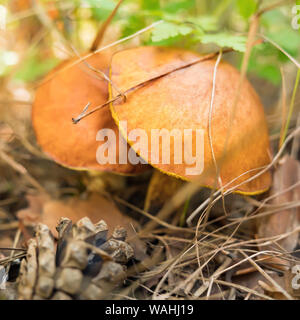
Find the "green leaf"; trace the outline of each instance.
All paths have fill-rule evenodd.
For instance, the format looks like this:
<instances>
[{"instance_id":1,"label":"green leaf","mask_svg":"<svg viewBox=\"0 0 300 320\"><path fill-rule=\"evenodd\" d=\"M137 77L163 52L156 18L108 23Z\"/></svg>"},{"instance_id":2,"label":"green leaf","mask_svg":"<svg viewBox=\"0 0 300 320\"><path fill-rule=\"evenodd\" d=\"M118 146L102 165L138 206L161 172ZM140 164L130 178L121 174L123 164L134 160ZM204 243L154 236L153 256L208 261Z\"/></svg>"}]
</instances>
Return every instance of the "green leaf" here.
<instances>
[{"instance_id":1,"label":"green leaf","mask_svg":"<svg viewBox=\"0 0 300 320\"><path fill-rule=\"evenodd\" d=\"M155 10L159 10L160 8L160 0L143 0L142 3L142 9L147 10L151 10L149 11Z\"/></svg>"},{"instance_id":2,"label":"green leaf","mask_svg":"<svg viewBox=\"0 0 300 320\"><path fill-rule=\"evenodd\" d=\"M198 24L206 31L216 31L218 27L218 20L216 17L212 16L200 16L194 21Z\"/></svg>"},{"instance_id":3,"label":"green leaf","mask_svg":"<svg viewBox=\"0 0 300 320\"><path fill-rule=\"evenodd\" d=\"M185 10L185 11L187 10L195 7L195 2L190 0L182 0L176 1L172 0L167 3L166 6L163 7L163 11L165 12L172 13L176 13Z\"/></svg>"},{"instance_id":4,"label":"green leaf","mask_svg":"<svg viewBox=\"0 0 300 320\"><path fill-rule=\"evenodd\" d=\"M255 74L256 76L267 80L275 85L279 84L281 80L280 65L276 56L276 49L267 43L263 43L254 47L251 54L248 65L248 69L249 73Z\"/></svg>"},{"instance_id":5,"label":"green leaf","mask_svg":"<svg viewBox=\"0 0 300 320\"><path fill-rule=\"evenodd\" d=\"M124 37L128 36L145 27L145 20L143 16L136 15L132 15L128 17L127 17L123 24L122 31L122 37Z\"/></svg>"},{"instance_id":6,"label":"green leaf","mask_svg":"<svg viewBox=\"0 0 300 320\"><path fill-rule=\"evenodd\" d=\"M85 2L92 8L93 17L97 20L105 20L113 10L115 8L116 4L116 2L112 0L82 0Z\"/></svg>"},{"instance_id":7,"label":"green leaf","mask_svg":"<svg viewBox=\"0 0 300 320\"><path fill-rule=\"evenodd\" d=\"M190 34L193 30L194 29L186 25L178 25L174 23L170 22L165 22L165 21L160 24L156 26L152 32L151 40L154 42L157 42L180 35L184 36Z\"/></svg>"},{"instance_id":8,"label":"green leaf","mask_svg":"<svg viewBox=\"0 0 300 320\"><path fill-rule=\"evenodd\" d=\"M233 35L225 32L221 33L215 34L205 34L201 36L200 37L200 41L205 44L209 43L213 43L217 45L222 48L225 47L233 48L234 50L242 52L245 52L246 48L246 37L242 36Z\"/></svg>"},{"instance_id":9,"label":"green leaf","mask_svg":"<svg viewBox=\"0 0 300 320\"><path fill-rule=\"evenodd\" d=\"M237 7L240 14L240 15L246 19L248 19L256 10L257 5L257 1L255 0L237 0Z\"/></svg>"},{"instance_id":10,"label":"green leaf","mask_svg":"<svg viewBox=\"0 0 300 320\"><path fill-rule=\"evenodd\" d=\"M15 80L20 80L26 82L34 81L43 76L56 66L58 64L59 60L55 58L43 59L43 60L39 58L35 55L33 55L24 61L24 62L20 67L14 77Z\"/></svg>"},{"instance_id":11,"label":"green leaf","mask_svg":"<svg viewBox=\"0 0 300 320\"><path fill-rule=\"evenodd\" d=\"M279 32L275 32L271 34L268 34L269 38L270 38L276 43L290 54L295 57L296 57L299 51L300 45L300 40L299 33L295 31L290 28L281 28L283 29Z\"/></svg>"},{"instance_id":12,"label":"green leaf","mask_svg":"<svg viewBox=\"0 0 300 320\"><path fill-rule=\"evenodd\" d=\"M268 30L277 29L285 25L285 17L283 13L280 10L276 9L271 11L270 11L261 16L261 25Z\"/></svg>"},{"instance_id":13,"label":"green leaf","mask_svg":"<svg viewBox=\"0 0 300 320\"><path fill-rule=\"evenodd\" d=\"M204 31L210 32L212 31L216 31L218 28L218 20L216 17L212 16L200 16L198 17L187 17L185 20L194 24L199 27Z\"/></svg>"},{"instance_id":14,"label":"green leaf","mask_svg":"<svg viewBox=\"0 0 300 320\"><path fill-rule=\"evenodd\" d=\"M258 66L257 65L255 69L253 69L259 77L266 79L275 85L277 85L280 83L281 79L281 75L280 71L278 67L271 64L265 64L267 65L262 65Z\"/></svg>"}]
</instances>

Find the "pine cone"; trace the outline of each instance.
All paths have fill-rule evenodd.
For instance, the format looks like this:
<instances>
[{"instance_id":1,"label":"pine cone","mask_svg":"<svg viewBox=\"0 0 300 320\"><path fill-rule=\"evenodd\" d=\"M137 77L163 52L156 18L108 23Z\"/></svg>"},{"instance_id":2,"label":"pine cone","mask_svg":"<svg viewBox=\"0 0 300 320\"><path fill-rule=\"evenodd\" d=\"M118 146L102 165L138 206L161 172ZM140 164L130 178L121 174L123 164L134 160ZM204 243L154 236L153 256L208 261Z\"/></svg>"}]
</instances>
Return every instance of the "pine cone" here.
<instances>
[{"instance_id":1,"label":"pine cone","mask_svg":"<svg viewBox=\"0 0 300 320\"><path fill-rule=\"evenodd\" d=\"M108 298L112 290L126 278L126 263L133 257L134 253L132 248L129 244L125 242L126 236L126 230L118 226L114 231L111 238L107 240L107 235L108 229L106 223L102 220L95 225L87 218L83 218L74 225L69 219L62 217L57 227L57 230L59 235L56 249L54 238L49 229L46 225L40 224L36 227L36 237L28 241L28 249L26 259L21 260L20 273L18 280L18 285L19 299L41 299L64 300L77 299L94 300Z\"/></svg>"}]
</instances>

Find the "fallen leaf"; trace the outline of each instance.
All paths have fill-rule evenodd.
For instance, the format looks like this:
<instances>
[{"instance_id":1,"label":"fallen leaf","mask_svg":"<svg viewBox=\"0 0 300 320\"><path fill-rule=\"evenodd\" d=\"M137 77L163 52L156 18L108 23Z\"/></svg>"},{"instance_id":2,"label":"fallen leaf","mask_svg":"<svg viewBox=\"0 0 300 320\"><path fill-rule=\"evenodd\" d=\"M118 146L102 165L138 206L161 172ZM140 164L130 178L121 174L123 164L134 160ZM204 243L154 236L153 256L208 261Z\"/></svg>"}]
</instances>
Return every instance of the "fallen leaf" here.
<instances>
[{"instance_id":1,"label":"fallen leaf","mask_svg":"<svg viewBox=\"0 0 300 320\"><path fill-rule=\"evenodd\" d=\"M103 219L108 225L110 233L117 226L123 226L128 231L128 236L132 236L134 232L133 226L137 226L137 222L120 212L113 202L96 193L91 193L86 200L78 197L74 197L63 200L55 200L39 196L28 196L29 204L29 208L18 211L18 218L29 224L41 222L47 225L55 236L57 232L55 228L58 222L61 217L66 217L70 219L75 223L80 219L84 217L90 218L93 223L97 223L99 220Z\"/></svg>"},{"instance_id":2,"label":"fallen leaf","mask_svg":"<svg viewBox=\"0 0 300 320\"><path fill-rule=\"evenodd\" d=\"M43 211L44 204L49 200L48 196L47 196L43 194L38 194L34 195L28 194L26 195L26 199L28 202L28 207L24 209L19 210L17 214L18 219L23 221L28 224L30 223L34 223L40 219L42 211Z\"/></svg>"}]
</instances>

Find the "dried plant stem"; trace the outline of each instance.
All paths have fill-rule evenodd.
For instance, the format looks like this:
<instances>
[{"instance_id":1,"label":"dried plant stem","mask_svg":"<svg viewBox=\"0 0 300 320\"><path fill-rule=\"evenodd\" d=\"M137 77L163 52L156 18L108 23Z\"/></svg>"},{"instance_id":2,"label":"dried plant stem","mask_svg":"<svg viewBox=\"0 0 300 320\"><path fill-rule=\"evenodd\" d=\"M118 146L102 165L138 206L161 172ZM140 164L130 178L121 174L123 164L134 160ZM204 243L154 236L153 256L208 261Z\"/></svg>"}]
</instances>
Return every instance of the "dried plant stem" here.
<instances>
[{"instance_id":1,"label":"dried plant stem","mask_svg":"<svg viewBox=\"0 0 300 320\"><path fill-rule=\"evenodd\" d=\"M260 16L265 13L269 11L273 10L281 6L285 5L290 2L293 2L293 0L281 0L268 6L264 8L263 8L257 12L257 15Z\"/></svg>"},{"instance_id":2,"label":"dried plant stem","mask_svg":"<svg viewBox=\"0 0 300 320\"><path fill-rule=\"evenodd\" d=\"M288 114L287 119L286 121L284 130L282 136L282 141L285 141L288 130L292 116L294 108L296 96L297 91L300 79L300 69L298 69L296 77L295 83L291 100Z\"/></svg>"},{"instance_id":3,"label":"dried plant stem","mask_svg":"<svg viewBox=\"0 0 300 320\"><path fill-rule=\"evenodd\" d=\"M291 151L291 157L295 159L297 159L297 155L299 151L300 143L300 139L296 139L296 136L293 140ZM296 127L296 128L300 127L300 113L299 113L297 118Z\"/></svg>"},{"instance_id":4,"label":"dried plant stem","mask_svg":"<svg viewBox=\"0 0 300 320\"><path fill-rule=\"evenodd\" d=\"M24 176L28 182L42 193L47 195L48 194L46 190L41 186L39 182L35 179L28 173L27 169L22 166L22 165L18 163L12 158L3 151L0 151L0 158L1 158L15 170Z\"/></svg>"},{"instance_id":5,"label":"dried plant stem","mask_svg":"<svg viewBox=\"0 0 300 320\"><path fill-rule=\"evenodd\" d=\"M258 36L262 38L266 41L270 43L285 55L286 55L288 59L294 63L297 67L298 68L300 68L300 63L294 58L285 50L281 47L275 42L266 36L262 34L258 34Z\"/></svg>"},{"instance_id":6,"label":"dried plant stem","mask_svg":"<svg viewBox=\"0 0 300 320\"><path fill-rule=\"evenodd\" d=\"M274 299L268 296L251 289L241 285L233 283L234 282L229 282L221 280L215 280L215 282L221 285L223 285L231 287L238 289L242 291L248 292L250 294L263 298L267 300L272 300Z\"/></svg>"},{"instance_id":7,"label":"dried plant stem","mask_svg":"<svg viewBox=\"0 0 300 320\"><path fill-rule=\"evenodd\" d=\"M3 231L17 229L19 226L19 222L17 221L12 221L12 222L4 224L0 224L0 231Z\"/></svg>"},{"instance_id":8,"label":"dried plant stem","mask_svg":"<svg viewBox=\"0 0 300 320\"><path fill-rule=\"evenodd\" d=\"M282 95L281 99L282 101L282 114L281 119L282 119L280 135L279 145L279 149L280 149L284 141L283 136L285 126L286 122L287 107L286 104L286 89L285 78L284 73L282 68L280 68L282 80Z\"/></svg>"},{"instance_id":9,"label":"dried plant stem","mask_svg":"<svg viewBox=\"0 0 300 320\"><path fill-rule=\"evenodd\" d=\"M12 247L13 248L4 247L0 247L0 250L15 251L22 251L23 252L27 250L22 248L18 248Z\"/></svg>"},{"instance_id":10,"label":"dried plant stem","mask_svg":"<svg viewBox=\"0 0 300 320\"><path fill-rule=\"evenodd\" d=\"M258 271L271 283L272 283L274 287L275 287L289 300L294 300L290 294L289 294L270 276L254 261L252 257L247 256L242 250L238 250Z\"/></svg>"},{"instance_id":11,"label":"dried plant stem","mask_svg":"<svg viewBox=\"0 0 300 320\"><path fill-rule=\"evenodd\" d=\"M139 213L154 221L158 224L175 231L182 231L187 232L194 233L194 231L190 229L179 227L172 225L160 219L156 216L154 216L143 210L118 197L119 196L113 196L113 199L118 202ZM142 235L145 231L146 230L142 230Z\"/></svg>"},{"instance_id":12,"label":"dried plant stem","mask_svg":"<svg viewBox=\"0 0 300 320\"><path fill-rule=\"evenodd\" d=\"M95 51L100 45L103 39L103 37L108 27L112 20L115 16L119 8L123 1L124 0L119 0L117 4L114 9L105 21L98 32L94 41L90 49L91 52Z\"/></svg>"},{"instance_id":13,"label":"dried plant stem","mask_svg":"<svg viewBox=\"0 0 300 320\"><path fill-rule=\"evenodd\" d=\"M242 185L254 179L255 179L264 173L277 163L278 161L289 141L300 133L300 128L297 128L287 137L281 148L274 157L272 161L269 165L259 168L257 168L250 170L235 178L222 187L223 189L229 187L235 181L242 176L248 173L256 171L260 171L257 174L233 187L228 189L224 192L224 195L227 195L231 193L237 188ZM210 203L210 199L208 199L202 203L198 208L194 210L187 220L188 225L191 225L191 223L195 216L205 208ZM222 196L220 196L221 190L217 190L214 194L215 199L214 199L213 203L217 202Z\"/></svg>"},{"instance_id":14,"label":"dried plant stem","mask_svg":"<svg viewBox=\"0 0 300 320\"><path fill-rule=\"evenodd\" d=\"M242 63L241 72L238 85L230 114L229 124L223 149L219 164L219 171L221 169L226 157L228 146L231 135L234 120L236 113L239 100L240 100L241 92L246 75L249 61L253 45L254 47L256 34L259 26L259 15L255 14L257 15L252 16L252 20L250 24L246 46L246 50L244 54Z\"/></svg>"},{"instance_id":15,"label":"dried plant stem","mask_svg":"<svg viewBox=\"0 0 300 320\"><path fill-rule=\"evenodd\" d=\"M115 97L96 107L88 112L83 112L78 116L76 118L72 118L73 123L76 124L83 119L101 109L105 106L106 106L122 98L122 99L126 98L126 94L143 87L148 84L155 80L159 79L165 76L177 71L191 66L204 61L212 59L217 56L220 52L216 52L204 56L200 58L196 59L177 68L175 68L167 72L160 74L157 76L151 78L135 86L124 91L123 94L119 94ZM223 50L224 53L231 52L232 50L233 49Z\"/></svg>"},{"instance_id":16,"label":"dried plant stem","mask_svg":"<svg viewBox=\"0 0 300 320\"><path fill-rule=\"evenodd\" d=\"M138 31L133 34L118 40L112 43L100 48L93 52L87 54L70 64L69 64L63 68L60 69L55 72L53 72L52 76L49 77L45 80L40 83L40 86L44 84L52 79L58 74L65 71L70 68L85 60L94 55L100 52L110 48L124 42L133 38L148 31L152 29L163 22L163 20L159 20L144 28Z\"/></svg>"},{"instance_id":17,"label":"dried plant stem","mask_svg":"<svg viewBox=\"0 0 300 320\"><path fill-rule=\"evenodd\" d=\"M13 243L13 247L16 247L20 239L21 234L21 230L19 229L18 229L15 235L14 241ZM6 270L6 274L8 274L10 269L11 264L9 263ZM13 255L14 257L15 250L12 250L9 257L10 258L12 259Z\"/></svg>"}]
</instances>

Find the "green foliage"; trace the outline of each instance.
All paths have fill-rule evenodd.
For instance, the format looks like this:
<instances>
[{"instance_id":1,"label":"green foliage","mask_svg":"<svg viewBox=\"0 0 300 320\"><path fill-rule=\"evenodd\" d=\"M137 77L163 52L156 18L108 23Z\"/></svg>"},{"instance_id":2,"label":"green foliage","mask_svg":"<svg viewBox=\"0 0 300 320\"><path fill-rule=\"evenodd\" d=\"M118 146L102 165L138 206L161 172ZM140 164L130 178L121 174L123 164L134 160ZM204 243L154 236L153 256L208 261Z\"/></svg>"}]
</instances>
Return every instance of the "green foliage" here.
<instances>
[{"instance_id":1,"label":"green foliage","mask_svg":"<svg viewBox=\"0 0 300 320\"><path fill-rule=\"evenodd\" d=\"M200 37L201 42L205 44L209 43L213 43L217 45L222 48L225 47L233 48L235 50L240 52L244 52L246 48L246 37L242 36L233 35L229 33L223 32L222 33L212 34L204 34L204 35Z\"/></svg>"},{"instance_id":2,"label":"green foliage","mask_svg":"<svg viewBox=\"0 0 300 320\"><path fill-rule=\"evenodd\" d=\"M55 58L42 59L36 55L31 55L22 63L14 77L15 80L20 80L22 81L29 82L37 80L43 76L56 66L58 64L59 60Z\"/></svg>"},{"instance_id":3,"label":"green foliage","mask_svg":"<svg viewBox=\"0 0 300 320\"><path fill-rule=\"evenodd\" d=\"M144 45L178 46L190 49L198 49L200 44L204 52L207 44L214 44L221 48L231 48L240 53L245 52L246 42L246 36L250 22L250 18L258 9L259 0L203 0L199 1L185 0L126 0L122 6L116 23L120 22L122 26L122 36L127 36L136 32L157 20L164 20L146 35L141 38ZM300 41L299 33L291 28L291 18L287 12L281 8L277 8L262 15L260 21L260 27L259 31L271 39L295 58L299 55ZM289 61L287 57L271 44L265 43L253 48L249 63L249 71L278 85L281 80L280 65ZM111 11L117 0L82 0L90 3L93 7L95 17L102 19ZM300 0L296 0L295 3L300 3Z\"/></svg>"},{"instance_id":4,"label":"green foliage","mask_svg":"<svg viewBox=\"0 0 300 320\"><path fill-rule=\"evenodd\" d=\"M122 37L126 37L134 33L138 30L140 30L146 26L144 17L141 15L130 15L126 20L123 27L122 33Z\"/></svg>"},{"instance_id":5,"label":"green foliage","mask_svg":"<svg viewBox=\"0 0 300 320\"><path fill-rule=\"evenodd\" d=\"M299 32L292 29L291 24L290 17L286 16L281 9L276 9L264 14L261 18L261 32L273 41L284 50L294 57L298 56L300 52L300 39ZM288 57L276 48L271 43L267 43L260 45L253 48L249 64L249 71L256 74L260 77L265 78L277 86L281 80L280 65L289 61Z\"/></svg>"},{"instance_id":6,"label":"green foliage","mask_svg":"<svg viewBox=\"0 0 300 320\"><path fill-rule=\"evenodd\" d=\"M165 6L163 7L163 11L166 13L176 13L189 10L189 9L193 9L195 5L195 2L190 0L180 0L178 1L174 0L176 1L171 1L167 2ZM144 0L146 1L148 0Z\"/></svg>"},{"instance_id":7,"label":"green foliage","mask_svg":"<svg viewBox=\"0 0 300 320\"><path fill-rule=\"evenodd\" d=\"M189 21L193 23L194 23L205 31L208 32L217 31L218 29L218 18L214 16L211 16L207 15L208 16L203 15L201 16L193 18L192 16L189 20Z\"/></svg>"},{"instance_id":8,"label":"green foliage","mask_svg":"<svg viewBox=\"0 0 300 320\"><path fill-rule=\"evenodd\" d=\"M91 6L92 10L93 16L96 20L104 20L107 18L114 8L116 4L116 2L112 0L83 0L83 2Z\"/></svg>"},{"instance_id":9,"label":"green foliage","mask_svg":"<svg viewBox=\"0 0 300 320\"><path fill-rule=\"evenodd\" d=\"M247 19L256 11L257 5L257 1L255 0L236 0L236 4L238 9L238 11L243 18Z\"/></svg>"},{"instance_id":10,"label":"green foliage","mask_svg":"<svg viewBox=\"0 0 300 320\"><path fill-rule=\"evenodd\" d=\"M212 51L211 44L215 45L221 48L232 48L237 52L236 57L237 62L241 61L242 55L245 51L246 37L249 28L250 18L258 9L258 3L268 6L268 1L250 0L124 0L113 22L117 25L121 37L128 36L159 20L164 21L150 31L139 36L141 44L148 45L176 46L203 52ZM291 6L284 5L263 14L260 18L259 32L271 39L284 50L294 57L299 60L300 48L300 40L299 31L293 30L291 26ZM55 5L61 9L61 20L65 12L71 12L72 19L67 21L68 25L72 24L72 30L77 30L76 25L79 19L90 19L97 26L107 18L119 0L58 0ZM290 62L287 57L270 43L266 42L253 48L249 63L249 71L277 85L281 80L280 65ZM56 59L44 59L35 54L21 63L15 78L27 81L36 80L56 64ZM90 9L90 15L76 16L82 6ZM1 56L0 58L0 75L14 67L1 65ZM41 0L45 8L51 1L49 0ZM291 5L300 4L300 0L295 0ZM65 11L64 6L69 7L68 11ZM6 4L9 0L4 1L0 0Z\"/></svg>"},{"instance_id":11,"label":"green foliage","mask_svg":"<svg viewBox=\"0 0 300 320\"><path fill-rule=\"evenodd\" d=\"M189 34L193 31L193 28L183 24L179 25L171 22L163 22L156 27L155 28L152 33L152 41L155 42L161 41L173 37L180 35L185 36Z\"/></svg>"}]
</instances>

